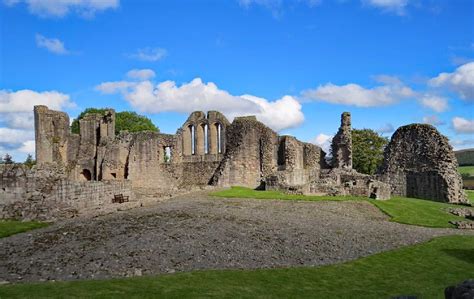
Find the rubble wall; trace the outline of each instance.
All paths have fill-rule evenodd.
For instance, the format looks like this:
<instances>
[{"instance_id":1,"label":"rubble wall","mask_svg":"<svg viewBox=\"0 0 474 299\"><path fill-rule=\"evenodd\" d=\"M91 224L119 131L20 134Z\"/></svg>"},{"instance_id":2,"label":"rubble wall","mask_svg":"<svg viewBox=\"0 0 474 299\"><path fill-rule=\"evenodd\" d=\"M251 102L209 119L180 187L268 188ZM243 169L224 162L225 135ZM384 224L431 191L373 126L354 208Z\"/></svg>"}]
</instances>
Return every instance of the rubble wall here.
<instances>
[{"instance_id":1,"label":"rubble wall","mask_svg":"<svg viewBox=\"0 0 474 299\"><path fill-rule=\"evenodd\" d=\"M219 165L212 178L211 183L213 185L224 187L236 185L245 186L252 188L256 188L262 185L264 178L272 174L277 170L278 160L278 153L279 139L277 134L272 130L260 122L254 117L237 117L227 129L226 139L227 139L226 145L227 149L222 160Z\"/></svg>"},{"instance_id":2,"label":"rubble wall","mask_svg":"<svg viewBox=\"0 0 474 299\"><path fill-rule=\"evenodd\" d=\"M123 194L133 201L133 193L131 189L131 182L127 180L115 181L76 182L68 180L62 172L56 168L30 169L21 165L0 165L0 219L38 220L48 221L76 216L82 210L97 206L102 206L112 204L112 200L115 194Z\"/></svg>"},{"instance_id":3,"label":"rubble wall","mask_svg":"<svg viewBox=\"0 0 474 299\"><path fill-rule=\"evenodd\" d=\"M457 160L447 138L438 132L436 128L430 125L424 124L413 124L400 127L394 134L385 150L383 164L379 172L381 179L391 185L393 195L404 196L426 199L437 201L455 203L462 203L467 202L466 196L462 188L462 180L460 175L457 170L458 166Z\"/></svg>"},{"instance_id":4,"label":"rubble wall","mask_svg":"<svg viewBox=\"0 0 474 299\"><path fill-rule=\"evenodd\" d=\"M54 162L62 164L67 164L68 154L69 122L69 118L67 114L63 112L50 110L45 106L34 106L35 133L36 159L38 164L50 163Z\"/></svg>"},{"instance_id":5,"label":"rubble wall","mask_svg":"<svg viewBox=\"0 0 474 299\"><path fill-rule=\"evenodd\" d=\"M341 116L341 124L339 129L337 133L334 137L332 141L331 148L332 156L332 167L337 168L348 169L352 169L352 141L351 116L349 112L344 112Z\"/></svg>"}]
</instances>

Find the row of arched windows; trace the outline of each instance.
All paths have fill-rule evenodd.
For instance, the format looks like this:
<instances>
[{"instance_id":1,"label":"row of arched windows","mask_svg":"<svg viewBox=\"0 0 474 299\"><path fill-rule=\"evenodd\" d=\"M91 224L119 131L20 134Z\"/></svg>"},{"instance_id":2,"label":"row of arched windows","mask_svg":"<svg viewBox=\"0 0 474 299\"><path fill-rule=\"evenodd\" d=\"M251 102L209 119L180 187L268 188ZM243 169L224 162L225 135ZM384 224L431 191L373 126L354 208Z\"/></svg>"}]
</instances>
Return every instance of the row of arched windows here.
<instances>
[{"instance_id":1,"label":"row of arched windows","mask_svg":"<svg viewBox=\"0 0 474 299\"><path fill-rule=\"evenodd\" d=\"M219 123L215 123L211 125L205 124L196 126L194 125L189 125L188 130L184 136L184 153L192 155L199 154L219 154L223 152L222 139L223 135L222 130L222 125Z\"/></svg>"}]
</instances>

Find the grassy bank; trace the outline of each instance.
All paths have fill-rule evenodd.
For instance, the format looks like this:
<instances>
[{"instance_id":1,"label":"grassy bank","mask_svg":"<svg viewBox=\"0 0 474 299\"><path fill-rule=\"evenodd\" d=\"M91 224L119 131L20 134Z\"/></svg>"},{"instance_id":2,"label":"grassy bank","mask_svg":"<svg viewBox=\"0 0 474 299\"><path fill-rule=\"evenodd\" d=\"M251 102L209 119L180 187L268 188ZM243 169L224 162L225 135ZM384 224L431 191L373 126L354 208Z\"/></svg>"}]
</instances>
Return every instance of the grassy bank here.
<instances>
[{"instance_id":1,"label":"grassy bank","mask_svg":"<svg viewBox=\"0 0 474 299\"><path fill-rule=\"evenodd\" d=\"M474 166L460 166L458 169L461 174L464 175L469 175L473 177L474 177Z\"/></svg>"},{"instance_id":2,"label":"grassy bank","mask_svg":"<svg viewBox=\"0 0 474 299\"><path fill-rule=\"evenodd\" d=\"M468 199L470 202L470 203L474 205L474 190L465 190L466 194L467 192Z\"/></svg>"},{"instance_id":3,"label":"grassy bank","mask_svg":"<svg viewBox=\"0 0 474 299\"><path fill-rule=\"evenodd\" d=\"M474 276L474 237L464 236L450 236L435 239L427 243L378 254L347 263L315 268L296 268L261 270L198 271L189 273L112 280L63 282L9 285L0 287L0 298L84 298L89 297L102 298L218 298L388 298L398 295L415 295L419 298L443 298L443 288Z\"/></svg>"},{"instance_id":4,"label":"grassy bank","mask_svg":"<svg viewBox=\"0 0 474 299\"><path fill-rule=\"evenodd\" d=\"M0 220L0 238L6 237L15 234L47 226L48 224L46 223L33 221L25 222L13 220Z\"/></svg>"},{"instance_id":5,"label":"grassy bank","mask_svg":"<svg viewBox=\"0 0 474 299\"><path fill-rule=\"evenodd\" d=\"M449 228L455 227L448 221L455 220L464 220L464 218L452 215L446 211L451 207L459 207L455 205L430 201L426 200L399 197L384 201L370 200L364 197L336 196L318 196L290 195L277 191L257 191L249 188L241 187L232 187L232 188L211 193L212 196L231 198L244 198L267 199L290 200L302 200L315 201L332 200L336 201L351 200L367 200L392 217L392 221L407 224L431 227L442 227ZM470 192L469 196L474 196L474 192Z\"/></svg>"},{"instance_id":6,"label":"grassy bank","mask_svg":"<svg viewBox=\"0 0 474 299\"><path fill-rule=\"evenodd\" d=\"M460 206L426 200L398 197L383 201L371 200L369 201L387 214L391 216L391 220L399 223L430 227L441 227L450 228L455 227L448 221L466 220L462 217L455 216L446 211L451 207L458 207Z\"/></svg>"}]
</instances>

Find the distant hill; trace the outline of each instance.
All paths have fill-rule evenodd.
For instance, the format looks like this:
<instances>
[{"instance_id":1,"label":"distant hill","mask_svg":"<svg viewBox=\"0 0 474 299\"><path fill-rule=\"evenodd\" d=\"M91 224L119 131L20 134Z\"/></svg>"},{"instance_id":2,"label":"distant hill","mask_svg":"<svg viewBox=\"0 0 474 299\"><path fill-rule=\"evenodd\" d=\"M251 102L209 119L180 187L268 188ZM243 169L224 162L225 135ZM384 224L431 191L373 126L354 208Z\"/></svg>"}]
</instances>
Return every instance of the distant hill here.
<instances>
[{"instance_id":1,"label":"distant hill","mask_svg":"<svg viewBox=\"0 0 474 299\"><path fill-rule=\"evenodd\" d=\"M472 149L467 149L456 151L455 152L456 157L460 166L474 166L474 148L470 148Z\"/></svg>"}]
</instances>

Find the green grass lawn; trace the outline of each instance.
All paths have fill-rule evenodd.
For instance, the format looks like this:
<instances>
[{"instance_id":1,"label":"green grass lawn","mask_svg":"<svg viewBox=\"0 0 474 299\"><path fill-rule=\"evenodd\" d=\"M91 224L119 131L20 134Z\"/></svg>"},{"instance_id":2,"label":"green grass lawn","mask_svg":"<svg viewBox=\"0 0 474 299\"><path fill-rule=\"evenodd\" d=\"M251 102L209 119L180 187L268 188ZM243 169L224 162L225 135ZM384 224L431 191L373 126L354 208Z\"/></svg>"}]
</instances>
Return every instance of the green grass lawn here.
<instances>
[{"instance_id":1,"label":"green grass lawn","mask_svg":"<svg viewBox=\"0 0 474 299\"><path fill-rule=\"evenodd\" d=\"M391 217L391 220L397 222L405 224L433 227L445 227L450 228L455 227L448 221L465 220L465 218L456 216L447 212L448 207L459 207L458 205L454 205L426 200L410 198L396 197L389 200L382 201L380 200L369 200L369 201Z\"/></svg>"},{"instance_id":2,"label":"green grass lawn","mask_svg":"<svg viewBox=\"0 0 474 299\"><path fill-rule=\"evenodd\" d=\"M220 197L235 198L275 199L284 200L307 200L311 201L332 200L367 200L379 208L385 213L392 217L392 221L407 224L431 227L440 227L453 228L454 226L448 222L451 220L465 220L464 218L453 215L447 212L447 208L460 206L420 199L406 198L399 197L384 201L378 200L370 200L364 197L338 196L318 196L290 195L277 191L259 191L243 187L232 187L232 188L210 193L211 195ZM474 192L470 192L468 196L474 196Z\"/></svg>"},{"instance_id":3,"label":"green grass lawn","mask_svg":"<svg viewBox=\"0 0 474 299\"><path fill-rule=\"evenodd\" d=\"M32 222L24 222L13 220L0 220L0 238L6 237L15 234L27 231L38 228L44 227L48 225L47 223L31 221Z\"/></svg>"},{"instance_id":4,"label":"green grass lawn","mask_svg":"<svg viewBox=\"0 0 474 299\"><path fill-rule=\"evenodd\" d=\"M465 190L466 194L467 192L468 199L470 202L470 203L474 205L474 190Z\"/></svg>"},{"instance_id":5,"label":"green grass lawn","mask_svg":"<svg viewBox=\"0 0 474 299\"><path fill-rule=\"evenodd\" d=\"M474 166L460 166L458 169L461 174L467 174L471 176L474 176Z\"/></svg>"},{"instance_id":6,"label":"green grass lawn","mask_svg":"<svg viewBox=\"0 0 474 299\"><path fill-rule=\"evenodd\" d=\"M444 288L474 276L474 236L449 236L437 238L426 243L374 255L347 263L320 267L289 268L260 270L217 270L112 280L92 281L58 282L30 284L5 285L0 287L0 298L91 298L265 298L388 298L398 295L415 295L419 298L444 298Z\"/></svg>"},{"instance_id":7,"label":"green grass lawn","mask_svg":"<svg viewBox=\"0 0 474 299\"><path fill-rule=\"evenodd\" d=\"M327 200L331 201L352 200L363 200L367 199L363 197L345 196L317 196L295 195L288 194L278 191L266 191L256 190L244 187L234 186L229 189L220 190L220 191L211 192L210 195L219 197L232 198L251 198L256 199L291 200L318 201L322 201Z\"/></svg>"}]
</instances>

